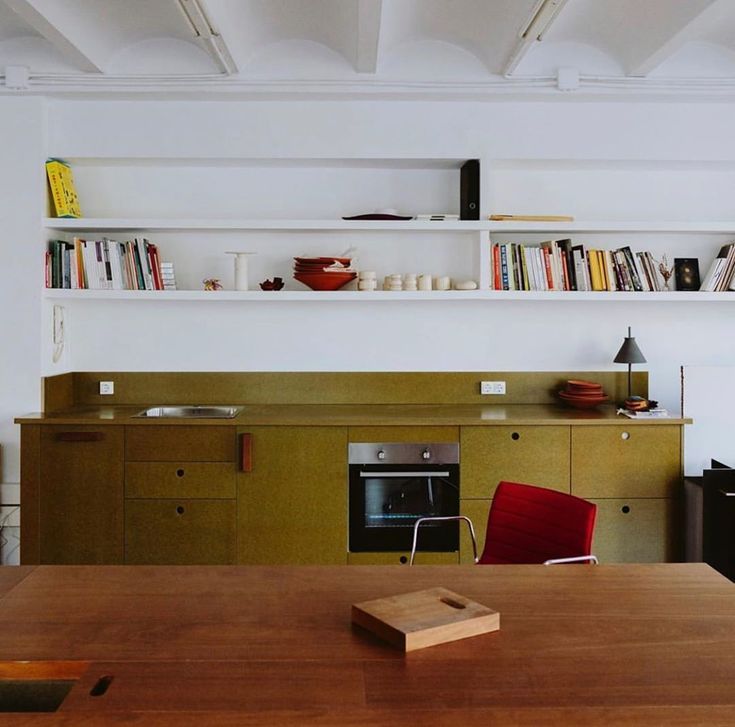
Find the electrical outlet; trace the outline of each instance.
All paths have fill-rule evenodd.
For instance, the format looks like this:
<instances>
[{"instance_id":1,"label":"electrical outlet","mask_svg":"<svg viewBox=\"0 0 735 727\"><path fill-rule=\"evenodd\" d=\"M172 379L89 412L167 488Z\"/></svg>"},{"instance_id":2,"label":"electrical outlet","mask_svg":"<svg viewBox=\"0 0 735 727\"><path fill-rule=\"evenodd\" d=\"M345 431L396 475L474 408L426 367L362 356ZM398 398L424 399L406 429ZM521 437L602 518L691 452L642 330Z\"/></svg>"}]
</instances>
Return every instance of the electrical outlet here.
<instances>
[{"instance_id":1,"label":"electrical outlet","mask_svg":"<svg viewBox=\"0 0 735 727\"><path fill-rule=\"evenodd\" d=\"M483 395L506 395L506 381L480 381L480 393Z\"/></svg>"},{"instance_id":2,"label":"electrical outlet","mask_svg":"<svg viewBox=\"0 0 735 727\"><path fill-rule=\"evenodd\" d=\"M99 381L99 395L114 395L114 381Z\"/></svg>"}]
</instances>

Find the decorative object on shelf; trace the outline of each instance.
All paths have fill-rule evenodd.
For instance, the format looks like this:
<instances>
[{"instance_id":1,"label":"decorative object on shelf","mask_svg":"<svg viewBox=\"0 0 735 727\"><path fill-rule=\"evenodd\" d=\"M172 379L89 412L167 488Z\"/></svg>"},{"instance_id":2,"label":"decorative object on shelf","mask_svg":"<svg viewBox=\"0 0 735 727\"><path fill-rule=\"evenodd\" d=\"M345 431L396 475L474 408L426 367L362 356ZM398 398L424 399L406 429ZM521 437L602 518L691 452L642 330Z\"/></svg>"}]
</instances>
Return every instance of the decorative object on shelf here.
<instances>
[{"instance_id":1,"label":"decorative object on shelf","mask_svg":"<svg viewBox=\"0 0 735 727\"><path fill-rule=\"evenodd\" d=\"M674 258L675 282L676 291L697 291L700 287L700 278L697 258Z\"/></svg>"},{"instance_id":2,"label":"decorative object on shelf","mask_svg":"<svg viewBox=\"0 0 735 727\"><path fill-rule=\"evenodd\" d=\"M397 210L390 208L376 210L371 213L366 213L350 216L343 216L342 219L349 221L357 221L384 220L405 221L414 219L413 215L406 215L399 213Z\"/></svg>"},{"instance_id":3,"label":"decorative object on shelf","mask_svg":"<svg viewBox=\"0 0 735 727\"><path fill-rule=\"evenodd\" d=\"M56 218L78 218L82 216L70 166L64 160L49 158L45 164L49 186Z\"/></svg>"},{"instance_id":4,"label":"decorative object on shelf","mask_svg":"<svg viewBox=\"0 0 735 727\"><path fill-rule=\"evenodd\" d=\"M234 267L234 288L238 291L245 291L249 290L248 281L248 256L256 254L254 252L234 251L227 251L226 254L230 254L235 256Z\"/></svg>"},{"instance_id":5,"label":"decorative object on shelf","mask_svg":"<svg viewBox=\"0 0 735 727\"><path fill-rule=\"evenodd\" d=\"M204 289L206 291L215 291L222 290L222 286L219 279L213 278L203 279Z\"/></svg>"},{"instance_id":6,"label":"decorative object on shelf","mask_svg":"<svg viewBox=\"0 0 735 727\"><path fill-rule=\"evenodd\" d=\"M464 162L460 168L460 220L480 220L480 159L471 159Z\"/></svg>"},{"instance_id":7,"label":"decorative object on shelf","mask_svg":"<svg viewBox=\"0 0 735 727\"><path fill-rule=\"evenodd\" d=\"M444 213L435 213L433 214L418 214L415 218L419 221L430 221L434 222L449 221L458 221L460 218L458 214Z\"/></svg>"},{"instance_id":8,"label":"decorative object on shelf","mask_svg":"<svg viewBox=\"0 0 735 727\"><path fill-rule=\"evenodd\" d=\"M433 283L434 290L447 291L451 289L451 278L447 276L435 276Z\"/></svg>"},{"instance_id":9,"label":"decorative object on shelf","mask_svg":"<svg viewBox=\"0 0 735 727\"><path fill-rule=\"evenodd\" d=\"M463 281L459 281L454 284L454 289L460 291L466 291L475 290L479 287L476 282L472 280L467 280Z\"/></svg>"},{"instance_id":10,"label":"decorative object on shelf","mask_svg":"<svg viewBox=\"0 0 735 727\"><path fill-rule=\"evenodd\" d=\"M666 254L663 254L660 261L655 261L658 266L658 270L664 282L665 291L670 291L669 281L674 272L674 268L669 265Z\"/></svg>"},{"instance_id":11,"label":"decorative object on shelf","mask_svg":"<svg viewBox=\"0 0 735 727\"><path fill-rule=\"evenodd\" d=\"M294 278L313 290L324 291L334 291L343 287L357 277L356 273L351 267L351 257L322 257L313 258L299 257L294 257Z\"/></svg>"},{"instance_id":12,"label":"decorative object on shelf","mask_svg":"<svg viewBox=\"0 0 735 727\"><path fill-rule=\"evenodd\" d=\"M413 273L407 273L403 275L403 291L409 291L414 292L418 290L418 278L417 274Z\"/></svg>"},{"instance_id":13,"label":"decorative object on shelf","mask_svg":"<svg viewBox=\"0 0 735 727\"><path fill-rule=\"evenodd\" d=\"M623 363L628 365L627 387L628 391L627 399L631 399L632 393L631 389L632 387L632 364L641 363L646 363L646 360L636 343L635 339L631 334L631 327L628 327L628 334L614 359L614 363Z\"/></svg>"},{"instance_id":14,"label":"decorative object on shelf","mask_svg":"<svg viewBox=\"0 0 735 727\"><path fill-rule=\"evenodd\" d=\"M421 274L418 278L418 290L423 291L431 291L433 283L431 275Z\"/></svg>"},{"instance_id":15,"label":"decorative object on shelf","mask_svg":"<svg viewBox=\"0 0 735 727\"><path fill-rule=\"evenodd\" d=\"M589 409L594 408L608 400L609 396L605 394L602 385L596 382L581 380L568 380L565 388L557 393L564 403L575 408L584 409Z\"/></svg>"},{"instance_id":16,"label":"decorative object on shelf","mask_svg":"<svg viewBox=\"0 0 735 727\"><path fill-rule=\"evenodd\" d=\"M375 271L360 271L358 279L358 290L363 291L375 291L377 288L377 275Z\"/></svg>"},{"instance_id":17,"label":"decorative object on shelf","mask_svg":"<svg viewBox=\"0 0 735 727\"><path fill-rule=\"evenodd\" d=\"M284 283L282 278L278 277L274 277L273 280L267 279L259 283L261 290L266 291L279 291L284 287Z\"/></svg>"}]
</instances>

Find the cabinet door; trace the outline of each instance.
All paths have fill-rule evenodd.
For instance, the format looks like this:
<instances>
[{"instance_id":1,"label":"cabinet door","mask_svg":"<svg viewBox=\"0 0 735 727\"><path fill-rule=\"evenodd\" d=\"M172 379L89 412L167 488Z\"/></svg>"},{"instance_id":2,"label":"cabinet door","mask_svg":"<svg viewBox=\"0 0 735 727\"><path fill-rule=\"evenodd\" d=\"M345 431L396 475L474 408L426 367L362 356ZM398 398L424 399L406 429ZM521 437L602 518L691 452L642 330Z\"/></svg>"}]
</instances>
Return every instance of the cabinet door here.
<instances>
[{"instance_id":1,"label":"cabinet door","mask_svg":"<svg viewBox=\"0 0 735 727\"><path fill-rule=\"evenodd\" d=\"M235 560L236 526L236 500L191 499L150 499L134 500L128 499L125 504L125 562L129 564L193 565L208 564L233 564Z\"/></svg>"},{"instance_id":2,"label":"cabinet door","mask_svg":"<svg viewBox=\"0 0 735 727\"><path fill-rule=\"evenodd\" d=\"M602 563L630 563L663 562L671 561L678 556L674 534L677 515L676 500L662 498L632 498L628 499L612 499L592 500L598 507L592 550Z\"/></svg>"},{"instance_id":3,"label":"cabinet door","mask_svg":"<svg viewBox=\"0 0 735 727\"><path fill-rule=\"evenodd\" d=\"M569 493L570 457L569 426L483 426L479 427L462 427L460 437L460 492L462 498L492 498L498 483L503 480L536 485Z\"/></svg>"},{"instance_id":4,"label":"cabinet door","mask_svg":"<svg viewBox=\"0 0 735 727\"><path fill-rule=\"evenodd\" d=\"M250 440L250 472L238 472L238 562L250 564L345 564L347 549L348 472L347 467L347 427L263 426L239 430Z\"/></svg>"},{"instance_id":5,"label":"cabinet door","mask_svg":"<svg viewBox=\"0 0 735 727\"><path fill-rule=\"evenodd\" d=\"M123 426L90 427L86 426L41 426L39 524L40 562L48 564L121 564L123 560L123 449L124 445Z\"/></svg>"},{"instance_id":6,"label":"cabinet door","mask_svg":"<svg viewBox=\"0 0 735 727\"><path fill-rule=\"evenodd\" d=\"M618 425L614 426L572 426L572 494L586 498L617 498L636 497L661 498L678 497L681 489L681 478L680 427L676 425Z\"/></svg>"}]
</instances>

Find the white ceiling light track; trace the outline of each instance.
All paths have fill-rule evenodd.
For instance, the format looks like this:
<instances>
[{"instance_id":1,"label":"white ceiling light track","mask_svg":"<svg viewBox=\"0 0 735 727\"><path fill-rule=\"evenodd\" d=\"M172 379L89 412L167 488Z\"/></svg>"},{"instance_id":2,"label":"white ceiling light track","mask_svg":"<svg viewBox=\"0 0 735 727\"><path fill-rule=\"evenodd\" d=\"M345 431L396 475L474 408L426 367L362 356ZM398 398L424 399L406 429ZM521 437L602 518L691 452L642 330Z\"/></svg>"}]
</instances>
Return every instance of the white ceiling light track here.
<instances>
[{"instance_id":1,"label":"white ceiling light track","mask_svg":"<svg viewBox=\"0 0 735 727\"><path fill-rule=\"evenodd\" d=\"M238 73L238 68L228 48L221 35L216 29L210 19L202 0L177 0L184 15L189 22L196 37L200 38L209 53L214 59L225 74L232 75Z\"/></svg>"}]
</instances>

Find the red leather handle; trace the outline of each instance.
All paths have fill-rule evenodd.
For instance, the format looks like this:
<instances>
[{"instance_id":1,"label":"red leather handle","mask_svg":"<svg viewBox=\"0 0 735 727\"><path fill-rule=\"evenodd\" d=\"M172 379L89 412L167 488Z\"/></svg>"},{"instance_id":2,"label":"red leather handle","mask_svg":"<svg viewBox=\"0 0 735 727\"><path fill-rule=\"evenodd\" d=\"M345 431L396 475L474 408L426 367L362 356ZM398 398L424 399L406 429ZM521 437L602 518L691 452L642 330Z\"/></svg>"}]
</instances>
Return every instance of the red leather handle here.
<instances>
[{"instance_id":1,"label":"red leather handle","mask_svg":"<svg viewBox=\"0 0 735 727\"><path fill-rule=\"evenodd\" d=\"M240 451L241 455L240 468L242 472L252 472L252 435L249 433L244 433L240 435L241 442Z\"/></svg>"},{"instance_id":2,"label":"red leather handle","mask_svg":"<svg viewBox=\"0 0 735 727\"><path fill-rule=\"evenodd\" d=\"M104 433L99 431L69 431L65 432L58 432L55 437L56 441L69 442L79 442L100 441L104 439Z\"/></svg>"}]
</instances>

